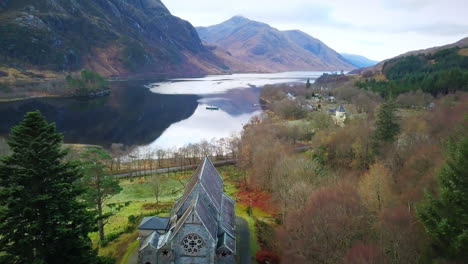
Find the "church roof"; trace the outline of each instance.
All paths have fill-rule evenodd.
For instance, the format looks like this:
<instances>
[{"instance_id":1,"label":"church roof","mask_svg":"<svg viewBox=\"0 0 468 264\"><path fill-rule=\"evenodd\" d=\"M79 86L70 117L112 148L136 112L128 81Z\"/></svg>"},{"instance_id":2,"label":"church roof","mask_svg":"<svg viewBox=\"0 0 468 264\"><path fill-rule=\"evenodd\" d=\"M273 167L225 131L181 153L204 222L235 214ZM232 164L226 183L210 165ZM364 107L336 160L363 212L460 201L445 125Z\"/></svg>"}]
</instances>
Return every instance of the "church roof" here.
<instances>
[{"instance_id":1,"label":"church roof","mask_svg":"<svg viewBox=\"0 0 468 264\"><path fill-rule=\"evenodd\" d=\"M235 253L236 251L236 242L235 237L227 233L223 233L219 238L217 245L217 247L218 249L222 247L224 247L228 249L232 252Z\"/></svg>"},{"instance_id":2,"label":"church roof","mask_svg":"<svg viewBox=\"0 0 468 264\"><path fill-rule=\"evenodd\" d=\"M234 252L235 252L235 202L223 193L223 181L213 164L207 157L196 170L187 184L184 193L180 199L178 199L172 210L171 216L178 221L170 227L171 233L171 239L175 236L185 223L189 215L195 213L214 241L220 242L222 240L222 244Z\"/></svg>"},{"instance_id":3,"label":"church roof","mask_svg":"<svg viewBox=\"0 0 468 264\"><path fill-rule=\"evenodd\" d=\"M211 235L213 239L216 239L218 232L218 212L214 206L213 206L211 201L210 201L208 196L200 192L196 203L195 210L201 221Z\"/></svg>"},{"instance_id":4,"label":"church roof","mask_svg":"<svg viewBox=\"0 0 468 264\"><path fill-rule=\"evenodd\" d=\"M223 188L223 180L210 160L206 157L203 162L201 166L200 165L192 176L187 185L183 195L176 203L174 207L173 213L175 213L180 217L186 209L191 200L192 200L201 192L207 194L214 205L219 212L222 200Z\"/></svg>"},{"instance_id":5,"label":"church roof","mask_svg":"<svg viewBox=\"0 0 468 264\"><path fill-rule=\"evenodd\" d=\"M221 223L220 227L225 231L231 234L231 235L235 235L235 229L236 225L235 220L236 216L235 215L235 202L227 196L228 195L223 194L223 204L221 213L221 217L220 221Z\"/></svg>"},{"instance_id":6,"label":"church roof","mask_svg":"<svg viewBox=\"0 0 468 264\"><path fill-rule=\"evenodd\" d=\"M141 223L138 227L139 230L164 230L166 229L169 222L169 218L167 217L159 217L153 216L155 217L144 217Z\"/></svg>"}]
</instances>

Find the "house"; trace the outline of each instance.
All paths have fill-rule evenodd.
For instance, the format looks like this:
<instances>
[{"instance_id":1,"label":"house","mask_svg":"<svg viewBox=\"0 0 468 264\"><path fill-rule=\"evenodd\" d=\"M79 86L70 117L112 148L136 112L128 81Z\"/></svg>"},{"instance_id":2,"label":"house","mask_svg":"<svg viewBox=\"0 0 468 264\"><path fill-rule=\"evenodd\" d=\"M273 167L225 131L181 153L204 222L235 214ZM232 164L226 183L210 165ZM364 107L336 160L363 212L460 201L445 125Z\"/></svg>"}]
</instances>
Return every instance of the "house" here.
<instances>
[{"instance_id":1,"label":"house","mask_svg":"<svg viewBox=\"0 0 468 264\"><path fill-rule=\"evenodd\" d=\"M344 126L344 122L345 122L347 116L347 112L343 105L341 105L335 109L335 114L334 119L336 124L342 126Z\"/></svg>"},{"instance_id":2,"label":"house","mask_svg":"<svg viewBox=\"0 0 468 264\"><path fill-rule=\"evenodd\" d=\"M343 105L341 105L336 109L335 114L336 118L342 119L346 117L346 112L347 114L346 110Z\"/></svg>"},{"instance_id":3,"label":"house","mask_svg":"<svg viewBox=\"0 0 468 264\"><path fill-rule=\"evenodd\" d=\"M287 95L288 99L291 100L295 100L296 98L295 94L291 92L288 92Z\"/></svg>"},{"instance_id":4,"label":"house","mask_svg":"<svg viewBox=\"0 0 468 264\"><path fill-rule=\"evenodd\" d=\"M187 184L183 195L176 202L169 217L145 217L139 227L139 264L145 264L235 264L236 246L235 202L223 192L223 180L209 158L205 158L196 170Z\"/></svg>"}]
</instances>

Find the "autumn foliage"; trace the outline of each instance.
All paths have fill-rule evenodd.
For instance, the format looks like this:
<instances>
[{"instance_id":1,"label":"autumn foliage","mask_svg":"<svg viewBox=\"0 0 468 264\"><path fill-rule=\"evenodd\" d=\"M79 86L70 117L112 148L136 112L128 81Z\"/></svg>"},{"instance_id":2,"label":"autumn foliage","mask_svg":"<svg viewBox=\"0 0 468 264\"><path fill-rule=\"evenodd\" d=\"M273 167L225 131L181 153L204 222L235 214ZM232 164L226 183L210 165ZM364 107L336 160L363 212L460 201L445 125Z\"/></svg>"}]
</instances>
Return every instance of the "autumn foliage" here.
<instances>
[{"instance_id":1,"label":"autumn foliage","mask_svg":"<svg viewBox=\"0 0 468 264\"><path fill-rule=\"evenodd\" d=\"M300 132L291 130L289 121L282 122L274 113L258 118L244 129L240 146L240 167L248 174L247 186L251 193L240 197L252 197L256 206L268 207L262 200L274 202L279 209L282 224L276 227L276 239L280 246L274 252L279 253L282 263L348 263L352 264L391 263L425 263L430 261L428 254L431 250L429 237L416 213L416 209L423 200L426 192L437 193L439 184L435 176L444 160L444 146L448 138L456 132L455 128L463 122L468 109L468 93L449 94L434 101L435 107L425 108L424 102L433 98L419 92L405 98L400 96L397 107L407 106L409 98L418 98L418 109L393 108L383 114L377 114L383 107L376 107L380 100L365 101L378 95L348 87L334 91L335 95L355 104L359 116L346 121L344 128L328 124L319 111L309 115L301 122L303 129L313 131L313 136L309 142L313 149L302 154L294 151ZM282 97L270 87L266 93L273 99ZM390 119L395 126L387 130L385 118ZM311 91L300 91L296 89L297 100L301 100L301 95ZM264 262L268 255L269 249L259 253ZM386 140L388 133L392 140ZM283 94L286 88L281 87Z\"/></svg>"},{"instance_id":2,"label":"autumn foliage","mask_svg":"<svg viewBox=\"0 0 468 264\"><path fill-rule=\"evenodd\" d=\"M277 253L270 251L265 250L261 250L256 253L255 260L260 264L279 264L280 262L280 258Z\"/></svg>"}]
</instances>

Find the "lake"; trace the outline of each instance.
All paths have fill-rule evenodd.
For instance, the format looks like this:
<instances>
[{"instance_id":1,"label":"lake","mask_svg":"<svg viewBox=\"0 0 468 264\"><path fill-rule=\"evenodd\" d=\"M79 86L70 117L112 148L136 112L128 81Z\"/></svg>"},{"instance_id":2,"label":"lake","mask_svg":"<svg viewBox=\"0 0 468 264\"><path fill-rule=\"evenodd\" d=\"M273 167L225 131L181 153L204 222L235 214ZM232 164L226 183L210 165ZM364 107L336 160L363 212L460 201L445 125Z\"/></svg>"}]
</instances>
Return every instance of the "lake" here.
<instances>
[{"instance_id":1,"label":"lake","mask_svg":"<svg viewBox=\"0 0 468 264\"><path fill-rule=\"evenodd\" d=\"M88 100L81 100L74 98L36 98L13 102L0 103L0 136L6 136L13 125L21 121L25 113L39 109L48 120L56 123L58 131L63 132L65 143L92 144L108 147L113 143L119 143L129 146L141 147L154 149L178 147L214 138L228 137L234 133L239 133L251 117L261 113L261 109L253 105L259 103L261 87L267 84L305 82L307 78L314 80L324 72L289 72L272 74L241 74L210 76L199 78L175 79L162 82L134 81L112 83L112 92L109 96ZM206 106L217 106L220 110L207 110Z\"/></svg>"}]
</instances>

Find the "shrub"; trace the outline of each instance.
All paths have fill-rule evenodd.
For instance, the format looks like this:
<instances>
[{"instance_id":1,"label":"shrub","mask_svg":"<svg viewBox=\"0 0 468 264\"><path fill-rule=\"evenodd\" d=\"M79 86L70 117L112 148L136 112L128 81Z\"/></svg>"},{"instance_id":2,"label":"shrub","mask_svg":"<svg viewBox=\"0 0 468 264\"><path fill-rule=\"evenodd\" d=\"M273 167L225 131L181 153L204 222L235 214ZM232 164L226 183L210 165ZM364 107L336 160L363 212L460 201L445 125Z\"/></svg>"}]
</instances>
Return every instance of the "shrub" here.
<instances>
[{"instance_id":1,"label":"shrub","mask_svg":"<svg viewBox=\"0 0 468 264\"><path fill-rule=\"evenodd\" d=\"M103 247L107 246L109 243L119 238L125 232L119 231L121 232L114 232L107 235L106 235L104 240L100 241L100 245Z\"/></svg>"},{"instance_id":2,"label":"shrub","mask_svg":"<svg viewBox=\"0 0 468 264\"><path fill-rule=\"evenodd\" d=\"M259 220L255 222L255 226L257 231L258 238L258 242L260 243L261 248L275 251L277 245L273 242L276 241L275 236L274 230L272 226L265 222L260 220Z\"/></svg>"},{"instance_id":3,"label":"shrub","mask_svg":"<svg viewBox=\"0 0 468 264\"><path fill-rule=\"evenodd\" d=\"M280 259L277 253L270 251L264 250L260 250L262 251L258 251L255 257L256 261L260 264L275 264L280 263Z\"/></svg>"}]
</instances>

